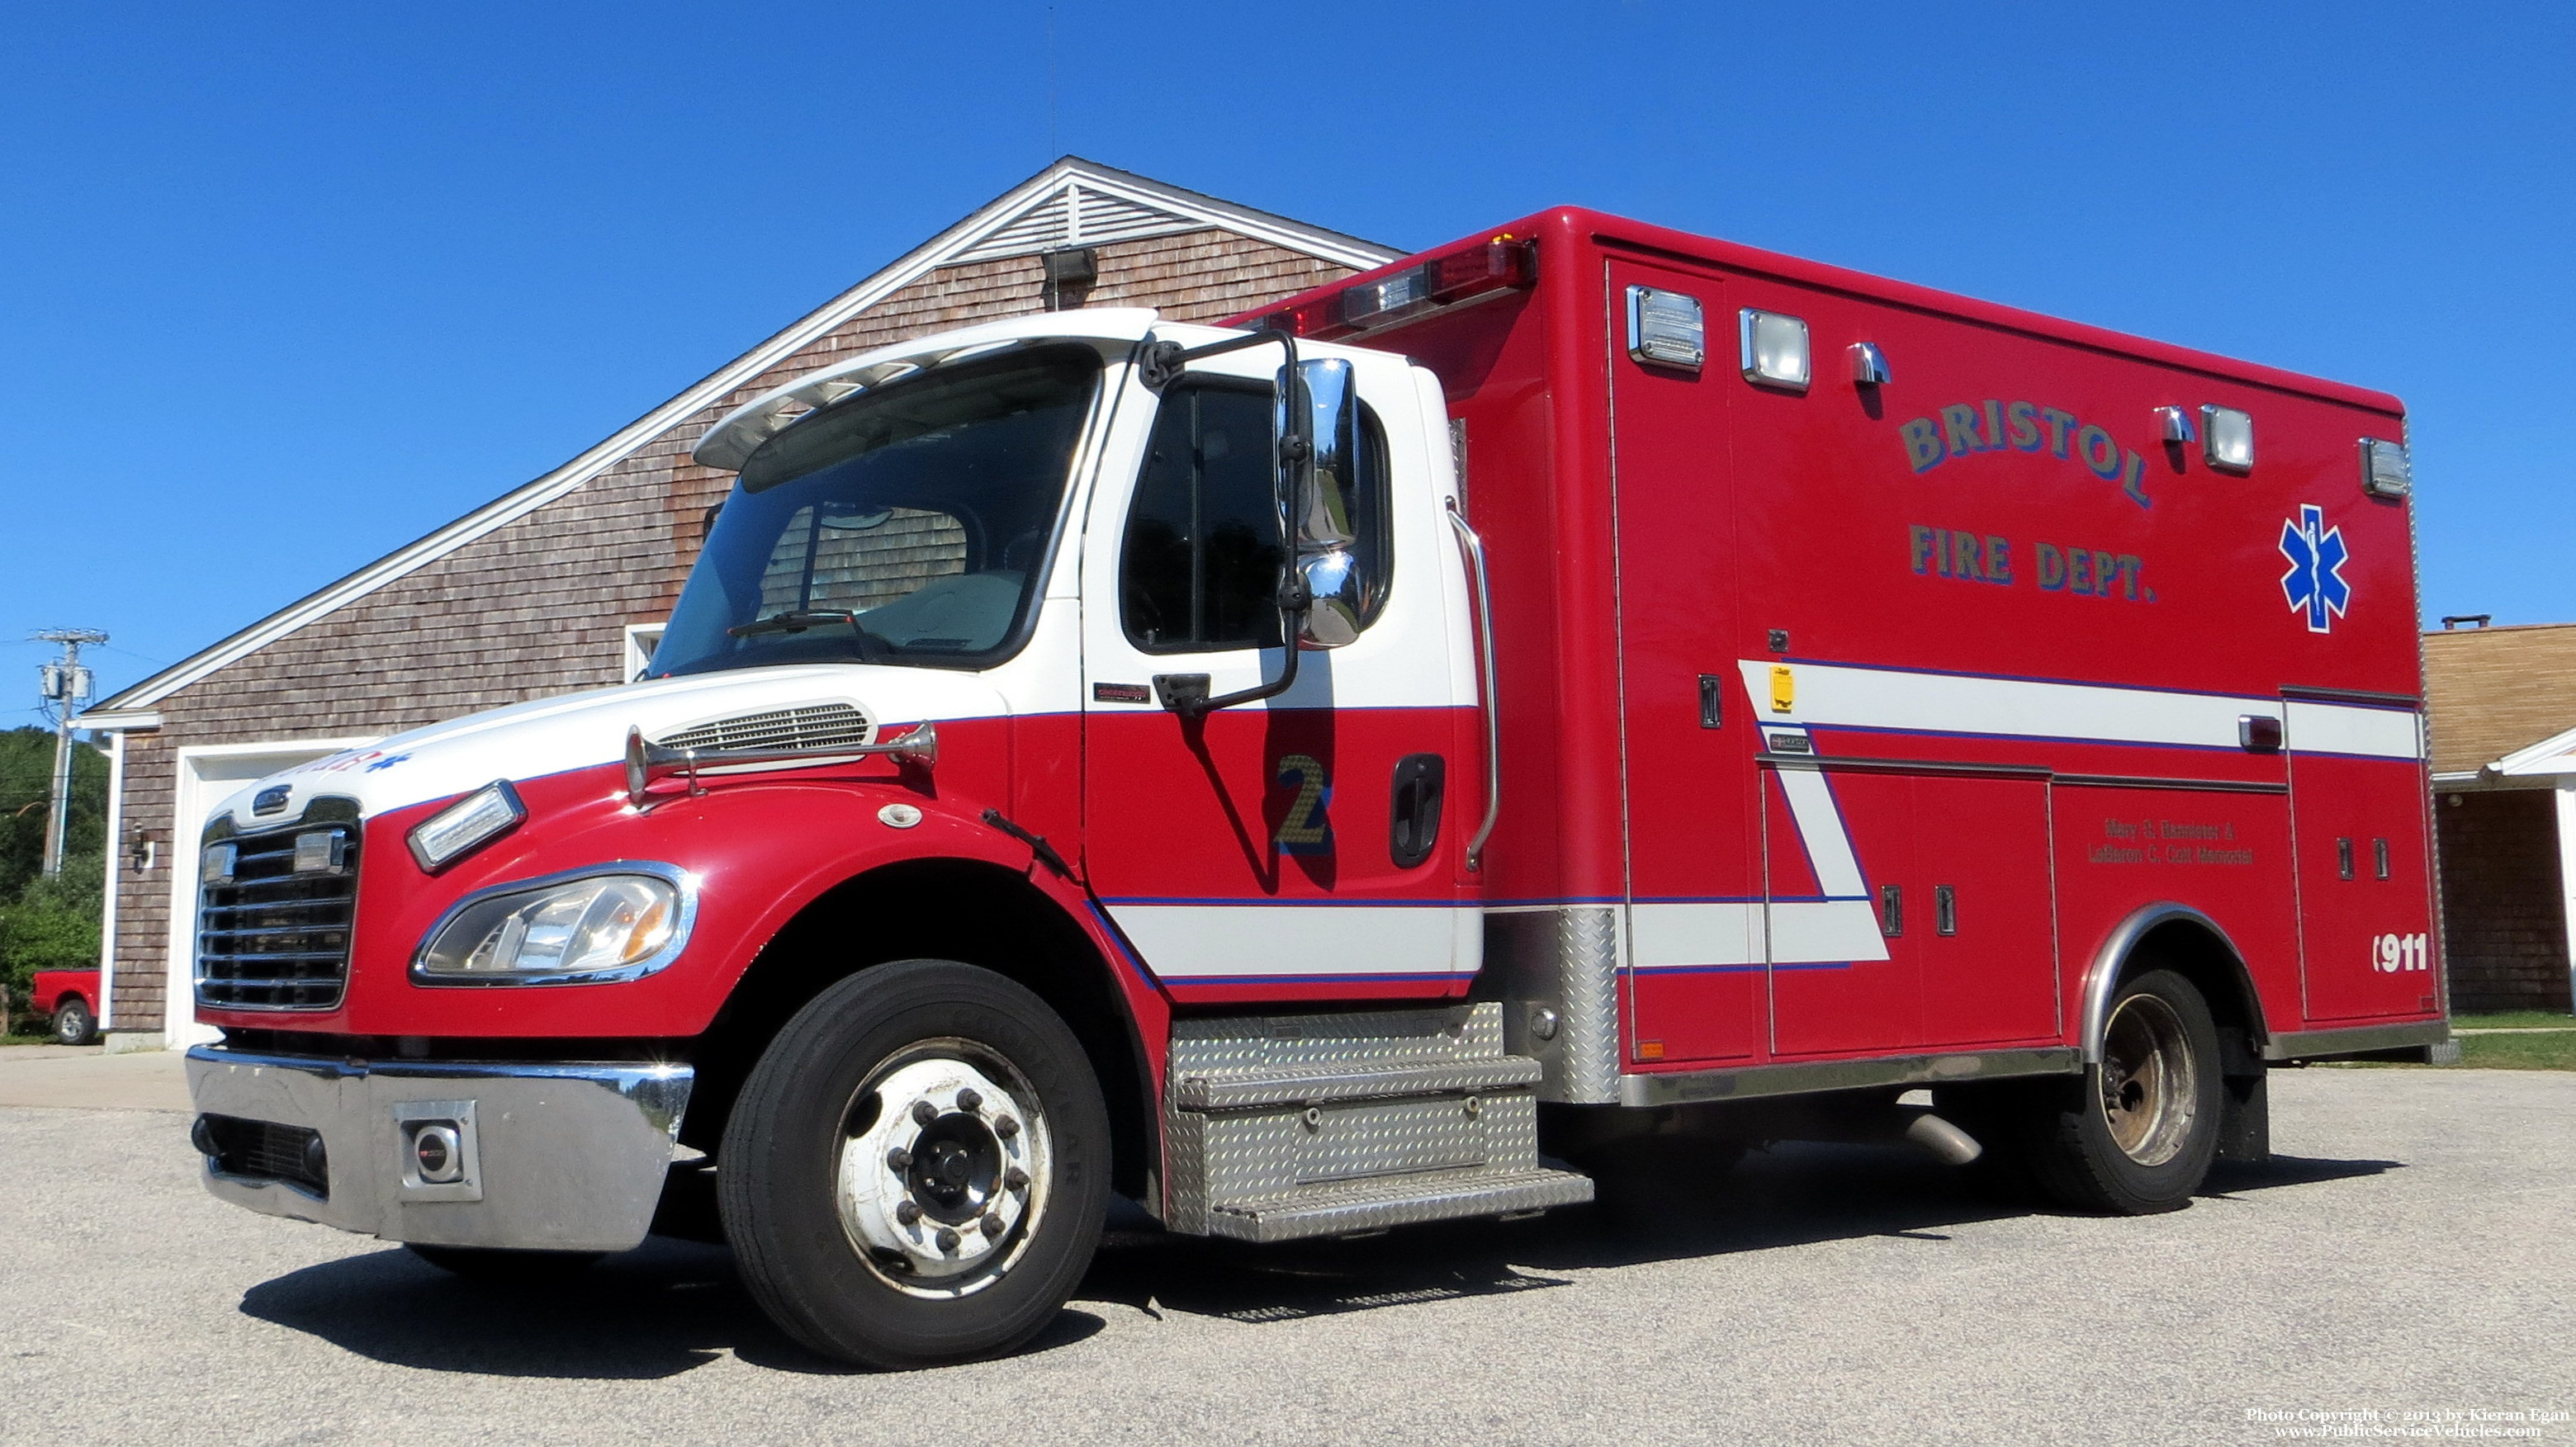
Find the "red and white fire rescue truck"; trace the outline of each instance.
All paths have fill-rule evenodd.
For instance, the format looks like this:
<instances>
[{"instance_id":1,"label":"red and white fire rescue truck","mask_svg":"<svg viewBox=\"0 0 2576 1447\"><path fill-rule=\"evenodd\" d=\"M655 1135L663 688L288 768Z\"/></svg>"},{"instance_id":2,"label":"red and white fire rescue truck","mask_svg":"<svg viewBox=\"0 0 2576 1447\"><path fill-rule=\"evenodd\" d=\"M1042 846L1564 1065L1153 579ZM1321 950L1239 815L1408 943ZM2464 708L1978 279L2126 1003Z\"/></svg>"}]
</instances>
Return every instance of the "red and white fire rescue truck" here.
<instances>
[{"instance_id":1,"label":"red and white fire rescue truck","mask_svg":"<svg viewBox=\"0 0 2576 1447\"><path fill-rule=\"evenodd\" d=\"M650 1230L722 1232L757 1298L801 1342L867 1364L929 1363L1010 1348L1043 1326L1081 1279L1113 1191L1180 1231L1266 1242L1574 1204L1642 1140L1728 1148L1805 1135L1904 1135L1959 1160L1986 1149L2073 1206L2136 1213L2183 1205L2214 1159L2265 1153L2267 1066L2432 1048L2447 1036L2432 913L2405 419L2396 399L1576 209L1544 213L1212 327L1118 309L1032 315L899 344L808 375L733 412L696 445L701 463L738 472L645 679L426 728L257 782L205 825L196 1008L225 1035L189 1058L207 1184L228 1201L398 1241L460 1273L528 1272L638 1245Z\"/></svg>"}]
</instances>

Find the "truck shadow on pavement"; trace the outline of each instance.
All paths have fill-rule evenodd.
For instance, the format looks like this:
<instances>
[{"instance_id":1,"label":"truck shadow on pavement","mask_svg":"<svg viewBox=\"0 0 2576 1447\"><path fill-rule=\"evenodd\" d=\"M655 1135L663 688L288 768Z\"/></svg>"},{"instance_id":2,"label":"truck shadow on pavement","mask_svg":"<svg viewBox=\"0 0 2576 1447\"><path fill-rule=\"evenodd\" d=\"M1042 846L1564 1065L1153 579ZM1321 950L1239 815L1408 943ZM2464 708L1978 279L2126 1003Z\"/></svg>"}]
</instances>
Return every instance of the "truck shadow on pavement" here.
<instances>
[{"instance_id":1,"label":"truck shadow on pavement","mask_svg":"<svg viewBox=\"0 0 2576 1447\"><path fill-rule=\"evenodd\" d=\"M1621 1191L1616 1199L1520 1222L1464 1222L1412 1228L1369 1238L1260 1247L1165 1234L1142 1212L1121 1202L1077 1299L1026 1352L1045 1352L1084 1341L1107 1325L1088 1305L1129 1309L1160 1322L1173 1313L1257 1324L1570 1286L1563 1272L1692 1259L1875 1236L1946 1243L1950 1228L2034 1214L2032 1205L1902 1149L1794 1143L1751 1155L1711 1191ZM724 1248L658 1238L571 1279L514 1289L464 1283L394 1248L307 1267L250 1288L240 1306L246 1315L317 1336L367 1358L415 1368L494 1375L615 1380L672 1377L731 1353L754 1365L809 1374L851 1370L802 1350L770 1324L741 1285ZM2278 1157L2260 1166L2221 1164L2193 1209L2233 1209L2270 1191L2383 1173L2399 1162Z\"/></svg>"}]
</instances>

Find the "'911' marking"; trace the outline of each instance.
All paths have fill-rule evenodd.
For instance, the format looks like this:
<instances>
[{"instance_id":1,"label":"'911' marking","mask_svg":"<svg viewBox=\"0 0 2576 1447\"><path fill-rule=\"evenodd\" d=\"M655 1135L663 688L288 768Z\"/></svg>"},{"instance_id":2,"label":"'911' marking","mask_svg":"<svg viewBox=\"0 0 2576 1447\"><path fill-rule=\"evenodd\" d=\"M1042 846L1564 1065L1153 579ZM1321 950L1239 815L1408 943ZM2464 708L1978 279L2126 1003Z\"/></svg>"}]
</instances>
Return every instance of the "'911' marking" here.
<instances>
[{"instance_id":1,"label":"'911' marking","mask_svg":"<svg viewBox=\"0 0 2576 1447\"><path fill-rule=\"evenodd\" d=\"M2374 937L2372 944L2372 966L2377 972L2389 973L2429 970L2429 948L2427 934L2384 934Z\"/></svg>"}]
</instances>

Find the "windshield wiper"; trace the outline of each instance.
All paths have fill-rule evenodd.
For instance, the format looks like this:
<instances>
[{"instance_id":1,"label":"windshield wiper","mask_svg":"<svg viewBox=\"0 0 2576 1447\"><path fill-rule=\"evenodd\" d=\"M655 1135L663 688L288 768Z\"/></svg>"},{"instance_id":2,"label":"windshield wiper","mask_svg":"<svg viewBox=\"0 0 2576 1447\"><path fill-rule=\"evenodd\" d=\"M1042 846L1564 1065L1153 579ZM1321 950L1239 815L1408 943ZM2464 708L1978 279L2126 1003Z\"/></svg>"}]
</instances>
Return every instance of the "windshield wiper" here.
<instances>
[{"instance_id":1,"label":"windshield wiper","mask_svg":"<svg viewBox=\"0 0 2576 1447\"><path fill-rule=\"evenodd\" d=\"M743 624L731 626L726 631L730 637L744 638L773 633L800 633L819 626L835 623L847 623L857 641L864 661L876 662L886 647L885 641L870 632L858 620L858 614L849 610L787 610Z\"/></svg>"}]
</instances>

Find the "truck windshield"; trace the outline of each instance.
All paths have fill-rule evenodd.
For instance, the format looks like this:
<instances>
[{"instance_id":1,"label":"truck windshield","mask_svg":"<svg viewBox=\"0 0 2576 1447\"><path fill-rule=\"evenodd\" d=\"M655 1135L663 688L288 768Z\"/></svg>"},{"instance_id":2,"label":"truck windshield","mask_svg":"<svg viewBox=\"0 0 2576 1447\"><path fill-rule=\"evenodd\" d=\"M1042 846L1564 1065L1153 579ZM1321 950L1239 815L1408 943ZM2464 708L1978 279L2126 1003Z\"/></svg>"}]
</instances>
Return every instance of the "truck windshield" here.
<instances>
[{"instance_id":1,"label":"truck windshield","mask_svg":"<svg viewBox=\"0 0 2576 1447\"><path fill-rule=\"evenodd\" d=\"M658 677L789 663L856 661L974 667L992 662L1022 634L1065 492L1073 452L1101 370L1098 354L1081 346L1057 346L979 359L888 384L802 418L754 452L717 517L646 673Z\"/></svg>"}]
</instances>

